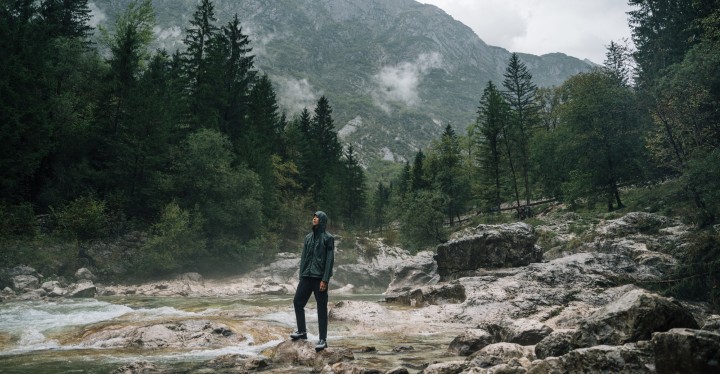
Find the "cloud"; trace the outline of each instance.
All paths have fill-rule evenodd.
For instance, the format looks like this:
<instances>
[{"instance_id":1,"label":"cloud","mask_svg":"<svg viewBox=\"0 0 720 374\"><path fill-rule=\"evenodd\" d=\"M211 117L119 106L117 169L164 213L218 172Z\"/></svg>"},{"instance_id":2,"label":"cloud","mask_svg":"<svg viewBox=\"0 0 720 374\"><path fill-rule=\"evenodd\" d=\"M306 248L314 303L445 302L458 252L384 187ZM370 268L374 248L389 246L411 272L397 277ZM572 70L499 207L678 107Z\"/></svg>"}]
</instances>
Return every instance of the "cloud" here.
<instances>
[{"instance_id":1,"label":"cloud","mask_svg":"<svg viewBox=\"0 0 720 374\"><path fill-rule=\"evenodd\" d=\"M298 113L306 108L310 109L314 107L318 99L323 93L317 92L307 79L299 79L283 77L277 77L273 79L277 87L277 94L279 106L292 113Z\"/></svg>"},{"instance_id":2,"label":"cloud","mask_svg":"<svg viewBox=\"0 0 720 374\"><path fill-rule=\"evenodd\" d=\"M418 87L424 75L429 69L441 67L442 57L439 53L435 52L428 54L420 54L414 62L403 62L394 66L384 66L380 70L373 78L375 85L372 95L378 105L386 111L390 111L387 102L394 102L412 106L417 105L420 101L418 91Z\"/></svg>"},{"instance_id":3,"label":"cloud","mask_svg":"<svg viewBox=\"0 0 720 374\"><path fill-rule=\"evenodd\" d=\"M597 63L603 63L606 47L610 42L630 38L630 29L627 22L627 14L632 8L626 1L608 0L579 1L575 0L534 1L520 0L420 0L421 2L437 6L459 21L472 28L479 37L488 44L502 47L513 52L521 52L539 55L555 52L560 52L579 58L587 58Z\"/></svg>"},{"instance_id":4,"label":"cloud","mask_svg":"<svg viewBox=\"0 0 720 374\"><path fill-rule=\"evenodd\" d=\"M97 6L94 2L90 2L88 5L89 8L91 13L91 17L89 23L90 26L95 28L96 27L101 23L107 19L107 15L99 8Z\"/></svg>"}]
</instances>

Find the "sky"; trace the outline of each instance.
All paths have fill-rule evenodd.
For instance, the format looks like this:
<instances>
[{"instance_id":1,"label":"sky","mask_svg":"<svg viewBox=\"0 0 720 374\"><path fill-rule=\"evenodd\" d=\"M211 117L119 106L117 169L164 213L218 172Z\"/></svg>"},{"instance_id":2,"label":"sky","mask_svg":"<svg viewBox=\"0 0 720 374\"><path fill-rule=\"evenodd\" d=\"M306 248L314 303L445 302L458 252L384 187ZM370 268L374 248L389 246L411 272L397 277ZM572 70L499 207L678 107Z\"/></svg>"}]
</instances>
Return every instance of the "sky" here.
<instances>
[{"instance_id":1,"label":"sky","mask_svg":"<svg viewBox=\"0 0 720 374\"><path fill-rule=\"evenodd\" d=\"M631 36L626 13L632 9L625 0L419 0L419 2L437 6L454 18L468 26L487 44L504 48L512 52L519 52L540 55L548 53L559 52L582 59L588 59L601 65L605 59L606 46L612 41L621 42L625 39L631 44Z\"/></svg>"}]
</instances>

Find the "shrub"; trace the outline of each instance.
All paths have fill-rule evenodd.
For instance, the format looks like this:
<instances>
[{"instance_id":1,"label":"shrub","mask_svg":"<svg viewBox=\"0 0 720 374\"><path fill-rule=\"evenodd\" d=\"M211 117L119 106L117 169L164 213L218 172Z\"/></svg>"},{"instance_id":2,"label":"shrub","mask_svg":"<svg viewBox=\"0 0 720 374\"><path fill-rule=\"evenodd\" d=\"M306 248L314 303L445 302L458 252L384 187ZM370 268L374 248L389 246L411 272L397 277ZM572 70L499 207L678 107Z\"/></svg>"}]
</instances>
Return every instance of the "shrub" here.
<instances>
[{"instance_id":1,"label":"shrub","mask_svg":"<svg viewBox=\"0 0 720 374\"><path fill-rule=\"evenodd\" d=\"M10 206L0 205L0 238L20 237L23 238L32 238L36 236L38 232L38 227L34 211L31 203L22 203L22 204Z\"/></svg>"},{"instance_id":2,"label":"shrub","mask_svg":"<svg viewBox=\"0 0 720 374\"><path fill-rule=\"evenodd\" d=\"M104 237L108 219L106 213L105 203L90 196L78 198L60 209L56 210L51 207L51 216L55 231L61 237L78 240L88 240Z\"/></svg>"}]
</instances>

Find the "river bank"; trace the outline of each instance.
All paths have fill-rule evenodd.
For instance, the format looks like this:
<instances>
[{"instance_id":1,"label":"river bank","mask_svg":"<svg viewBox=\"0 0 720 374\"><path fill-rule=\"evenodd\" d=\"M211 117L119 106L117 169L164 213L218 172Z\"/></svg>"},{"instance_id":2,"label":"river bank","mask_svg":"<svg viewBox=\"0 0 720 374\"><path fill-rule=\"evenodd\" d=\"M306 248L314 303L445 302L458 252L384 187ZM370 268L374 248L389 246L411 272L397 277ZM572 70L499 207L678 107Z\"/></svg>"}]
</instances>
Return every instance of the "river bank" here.
<instances>
[{"instance_id":1,"label":"river bank","mask_svg":"<svg viewBox=\"0 0 720 374\"><path fill-rule=\"evenodd\" d=\"M3 321L16 321L0 326L0 365L21 372L44 372L55 363L68 372L79 366L99 372L109 368L123 372L262 372L469 373L628 372L632 373L711 372L719 365L720 318L707 304L671 299L638 286L662 278L672 268L692 231L679 222L655 215L634 213L587 228L594 233L579 240L567 231L569 216L552 225L533 227L523 223L469 227L433 252L412 254L377 241L377 255L338 265L331 285L329 349L319 355L299 342L289 342L286 335L295 327L291 300L297 275L297 254L282 254L272 264L234 278L208 279L192 272L169 280L135 285L95 285L95 298L77 299L44 295L33 301L20 295L0 304ZM316 338L313 302L307 308L311 339ZM538 235L552 237L538 245Z\"/></svg>"}]
</instances>

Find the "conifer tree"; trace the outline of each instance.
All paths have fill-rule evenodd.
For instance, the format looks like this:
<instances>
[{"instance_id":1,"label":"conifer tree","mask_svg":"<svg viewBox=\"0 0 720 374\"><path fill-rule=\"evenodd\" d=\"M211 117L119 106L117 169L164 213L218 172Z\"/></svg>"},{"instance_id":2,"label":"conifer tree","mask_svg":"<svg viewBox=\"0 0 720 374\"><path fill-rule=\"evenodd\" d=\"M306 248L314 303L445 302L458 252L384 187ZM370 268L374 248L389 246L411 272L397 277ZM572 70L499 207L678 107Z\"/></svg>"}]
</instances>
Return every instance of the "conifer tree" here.
<instances>
[{"instance_id":1,"label":"conifer tree","mask_svg":"<svg viewBox=\"0 0 720 374\"><path fill-rule=\"evenodd\" d=\"M529 141L532 134L531 132L537 120L537 107L534 102L535 98L536 85L532 81L532 76L525 65L514 52L504 74L503 88L505 88L504 95L510 106L512 115L511 130L512 141L518 158L517 165L522 175L526 208L529 208L531 196L529 153Z\"/></svg>"},{"instance_id":2,"label":"conifer tree","mask_svg":"<svg viewBox=\"0 0 720 374\"><path fill-rule=\"evenodd\" d=\"M484 205L494 211L499 211L502 202L501 191L501 176L503 129L509 125L509 106L498 89L492 82L488 82L480 102L477 119L475 124L477 137L475 140L478 144L478 162L481 169L480 176L480 198Z\"/></svg>"}]
</instances>

